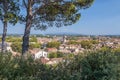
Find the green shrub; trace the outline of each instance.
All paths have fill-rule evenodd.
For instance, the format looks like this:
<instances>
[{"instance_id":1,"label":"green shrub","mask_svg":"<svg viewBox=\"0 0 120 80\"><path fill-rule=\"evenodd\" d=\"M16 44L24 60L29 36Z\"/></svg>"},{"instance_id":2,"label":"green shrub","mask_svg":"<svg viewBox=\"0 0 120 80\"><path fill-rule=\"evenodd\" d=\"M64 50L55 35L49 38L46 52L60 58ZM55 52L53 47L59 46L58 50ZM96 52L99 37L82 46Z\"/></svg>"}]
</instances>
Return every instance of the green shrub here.
<instances>
[{"instance_id":1,"label":"green shrub","mask_svg":"<svg viewBox=\"0 0 120 80\"><path fill-rule=\"evenodd\" d=\"M98 44L100 42L97 40L91 40L89 41L93 44Z\"/></svg>"},{"instance_id":2,"label":"green shrub","mask_svg":"<svg viewBox=\"0 0 120 80\"><path fill-rule=\"evenodd\" d=\"M120 80L120 66L119 68L120 64L120 53L104 52L100 53L102 52L92 52L94 53L90 53L80 61L81 65L81 71L82 69L81 74L82 78L80 79L85 80Z\"/></svg>"},{"instance_id":3,"label":"green shrub","mask_svg":"<svg viewBox=\"0 0 120 80\"><path fill-rule=\"evenodd\" d=\"M30 37L29 41L32 42L37 42L37 37L34 36L30 36Z\"/></svg>"},{"instance_id":4,"label":"green shrub","mask_svg":"<svg viewBox=\"0 0 120 80\"><path fill-rule=\"evenodd\" d=\"M0 42L2 42L2 38L0 36Z\"/></svg>"},{"instance_id":5,"label":"green shrub","mask_svg":"<svg viewBox=\"0 0 120 80\"><path fill-rule=\"evenodd\" d=\"M13 42L11 45L11 47L13 51L21 53L22 49L22 43L18 42Z\"/></svg>"},{"instance_id":6,"label":"green shrub","mask_svg":"<svg viewBox=\"0 0 120 80\"><path fill-rule=\"evenodd\" d=\"M11 46L11 47L13 51L21 53L22 49L22 43L18 42L13 42ZM41 44L39 43L30 43L29 45L29 49L40 48L41 46Z\"/></svg>"},{"instance_id":7,"label":"green shrub","mask_svg":"<svg viewBox=\"0 0 120 80\"><path fill-rule=\"evenodd\" d=\"M70 40L67 44L70 45L72 44L77 45L81 43L74 40Z\"/></svg>"},{"instance_id":8,"label":"green shrub","mask_svg":"<svg viewBox=\"0 0 120 80\"><path fill-rule=\"evenodd\" d=\"M89 41L81 41L81 43L80 43L82 48L89 49L93 48L92 47L92 43Z\"/></svg>"},{"instance_id":9,"label":"green shrub","mask_svg":"<svg viewBox=\"0 0 120 80\"><path fill-rule=\"evenodd\" d=\"M64 54L60 52L51 52L53 53L49 53L48 56L50 58L59 58L64 57Z\"/></svg>"},{"instance_id":10,"label":"green shrub","mask_svg":"<svg viewBox=\"0 0 120 80\"><path fill-rule=\"evenodd\" d=\"M29 49L40 48L41 48L41 44L39 43L30 43L29 45Z\"/></svg>"},{"instance_id":11,"label":"green shrub","mask_svg":"<svg viewBox=\"0 0 120 80\"><path fill-rule=\"evenodd\" d=\"M60 63L56 65L50 65L40 64L42 63L38 60L33 60L31 57L26 59L19 57L12 57L10 53L2 54L0 52L0 80L120 80L120 53L104 52L90 52L92 53L87 53L87 55L78 55L73 58L67 59Z\"/></svg>"},{"instance_id":12,"label":"green shrub","mask_svg":"<svg viewBox=\"0 0 120 80\"><path fill-rule=\"evenodd\" d=\"M61 43L56 41L54 42L48 42L47 47L50 48L59 48L60 44Z\"/></svg>"},{"instance_id":13,"label":"green shrub","mask_svg":"<svg viewBox=\"0 0 120 80\"><path fill-rule=\"evenodd\" d=\"M6 38L6 42L22 42L22 38L20 37L10 37L12 36Z\"/></svg>"},{"instance_id":14,"label":"green shrub","mask_svg":"<svg viewBox=\"0 0 120 80\"><path fill-rule=\"evenodd\" d=\"M35 61L31 58L28 58L27 60L20 57L14 57L10 55L10 53L8 54L0 54L0 80L41 80L36 78L40 76L36 75L39 73L40 75L43 70L44 72L44 68L47 69L47 66L40 63L41 62Z\"/></svg>"}]
</instances>

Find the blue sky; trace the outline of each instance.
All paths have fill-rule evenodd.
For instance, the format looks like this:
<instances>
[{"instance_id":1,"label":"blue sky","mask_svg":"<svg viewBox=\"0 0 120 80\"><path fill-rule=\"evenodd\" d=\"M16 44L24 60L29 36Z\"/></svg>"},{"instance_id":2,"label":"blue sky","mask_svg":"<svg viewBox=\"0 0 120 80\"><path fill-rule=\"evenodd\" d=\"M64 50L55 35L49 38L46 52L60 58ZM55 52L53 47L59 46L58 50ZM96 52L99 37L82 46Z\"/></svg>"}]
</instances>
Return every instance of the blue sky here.
<instances>
[{"instance_id":1,"label":"blue sky","mask_svg":"<svg viewBox=\"0 0 120 80\"><path fill-rule=\"evenodd\" d=\"M53 28L53 27L46 30L47 31L43 31L37 30L37 31L33 29L31 30L31 34L39 34L43 33L41 34L50 33L74 33L83 34L94 35L92 34L97 35L101 35L108 34L113 35L117 34L115 35L120 35L120 0L95 0L94 4L89 8L84 10L81 10L81 15L82 13L81 19L76 23L71 26L64 27L58 28ZM8 29L8 33L13 33L13 34L17 33L22 34L24 33L24 29L25 25L21 24L17 24L16 26L9 25ZM0 33L2 33L2 25L0 22L0 28L1 26Z\"/></svg>"}]
</instances>

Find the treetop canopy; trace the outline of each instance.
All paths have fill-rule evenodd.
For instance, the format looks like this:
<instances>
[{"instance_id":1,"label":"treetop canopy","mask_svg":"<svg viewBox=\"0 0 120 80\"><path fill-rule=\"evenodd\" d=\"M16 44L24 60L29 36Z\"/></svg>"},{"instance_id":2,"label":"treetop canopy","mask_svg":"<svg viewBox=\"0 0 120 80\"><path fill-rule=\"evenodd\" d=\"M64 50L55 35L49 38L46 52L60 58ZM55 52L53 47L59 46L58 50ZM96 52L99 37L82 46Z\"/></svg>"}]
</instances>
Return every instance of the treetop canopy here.
<instances>
[{"instance_id":1,"label":"treetop canopy","mask_svg":"<svg viewBox=\"0 0 120 80\"><path fill-rule=\"evenodd\" d=\"M33 14L32 26L35 27L36 30L39 29L43 30L47 28L48 27L52 27L54 26L58 27L70 25L74 24L74 23L80 19L81 15L79 10L89 8L93 2L95 0L31 0L32 2L32 12L33 10L32 14ZM23 3L25 4L26 10L28 7L28 2L25 2L25 0L23 0Z\"/></svg>"}]
</instances>

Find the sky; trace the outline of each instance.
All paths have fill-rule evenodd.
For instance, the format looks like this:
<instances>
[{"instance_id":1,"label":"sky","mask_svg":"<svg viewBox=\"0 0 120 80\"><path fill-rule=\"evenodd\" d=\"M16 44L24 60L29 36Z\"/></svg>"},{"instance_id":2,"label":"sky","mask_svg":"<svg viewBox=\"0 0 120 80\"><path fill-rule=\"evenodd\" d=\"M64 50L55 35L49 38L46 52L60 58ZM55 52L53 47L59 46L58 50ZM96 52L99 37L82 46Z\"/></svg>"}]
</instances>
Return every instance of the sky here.
<instances>
[{"instance_id":1,"label":"sky","mask_svg":"<svg viewBox=\"0 0 120 80\"><path fill-rule=\"evenodd\" d=\"M41 34L54 33L52 34L57 33L70 33L79 34L96 35L120 35L120 0L95 0L93 4L90 8L83 10L79 11L81 12L81 16L80 20L76 23L70 26L58 28L53 27L46 30L45 31L37 30L32 29L31 32L31 34ZM8 34L23 34L24 32L25 25L21 24L18 24L14 26L10 25L9 24L8 30ZM0 33L2 33L2 28L3 30L2 26L3 26L1 22L0 24Z\"/></svg>"}]
</instances>

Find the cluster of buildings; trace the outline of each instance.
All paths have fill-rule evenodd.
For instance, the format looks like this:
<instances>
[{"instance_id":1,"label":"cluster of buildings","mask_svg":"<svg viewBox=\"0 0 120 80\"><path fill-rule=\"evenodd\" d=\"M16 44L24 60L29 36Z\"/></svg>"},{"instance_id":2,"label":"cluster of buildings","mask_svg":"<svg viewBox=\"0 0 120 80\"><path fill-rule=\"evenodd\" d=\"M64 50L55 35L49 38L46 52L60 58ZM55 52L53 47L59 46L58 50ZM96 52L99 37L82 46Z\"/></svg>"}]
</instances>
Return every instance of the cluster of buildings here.
<instances>
[{"instance_id":1,"label":"cluster of buildings","mask_svg":"<svg viewBox=\"0 0 120 80\"><path fill-rule=\"evenodd\" d=\"M49 64L53 64L57 63L64 60L62 59L64 58L54 58L50 59L48 58L48 54L52 52L57 52L55 53L60 52L66 54L72 54L77 55L79 53L83 53L86 49L80 46L82 45L78 44L66 44L70 41L69 38L67 36L59 37L55 37L57 36L50 38L43 37L41 38L37 38L39 44L40 42L43 46L43 49L38 48L36 49L30 50L30 53L34 55L34 59L40 59L42 63ZM91 49L95 50L100 49L102 47L106 46L112 49L115 48L119 48L120 46L120 38L116 38L104 37L97 37L94 39L100 42L97 44L93 44L93 48ZM53 41L52 42L54 41L61 42L60 46L58 47L60 48L48 48L47 49L46 44L49 42ZM79 42L85 40L89 40L87 41L92 40L93 40L93 38L87 37L77 37L77 39L75 41ZM5 47L7 51L9 51L13 53L16 53L13 51L12 50L9 43L5 43ZM0 51L1 49L2 43L0 43Z\"/></svg>"},{"instance_id":2,"label":"cluster of buildings","mask_svg":"<svg viewBox=\"0 0 120 80\"><path fill-rule=\"evenodd\" d=\"M43 51L37 51L39 52L35 54L35 58L38 59L40 58L43 63L50 64L59 63L57 62L63 61L63 58L54 58L50 59L46 56L50 53L53 52L60 52L66 54L72 54L77 55L78 53L82 53L88 49L83 48L80 44L68 44L66 43L70 41L69 38L68 38L65 36L61 37L59 37L49 38L51 39L47 38L37 38L40 40L37 40L41 42L42 39L43 41L43 45L44 43L47 44L49 42L54 41L58 41L62 43L60 44L59 48L48 48L45 46L46 49ZM120 48L120 38L115 38L101 37L96 37L95 40L96 40L100 43L94 44L92 46L92 50L96 50L101 49L101 48L106 46L107 47L111 48L112 49L116 48ZM93 38L87 37L77 37L79 38L75 41L79 42L85 40L89 40L87 41L92 40L93 40Z\"/></svg>"}]
</instances>

